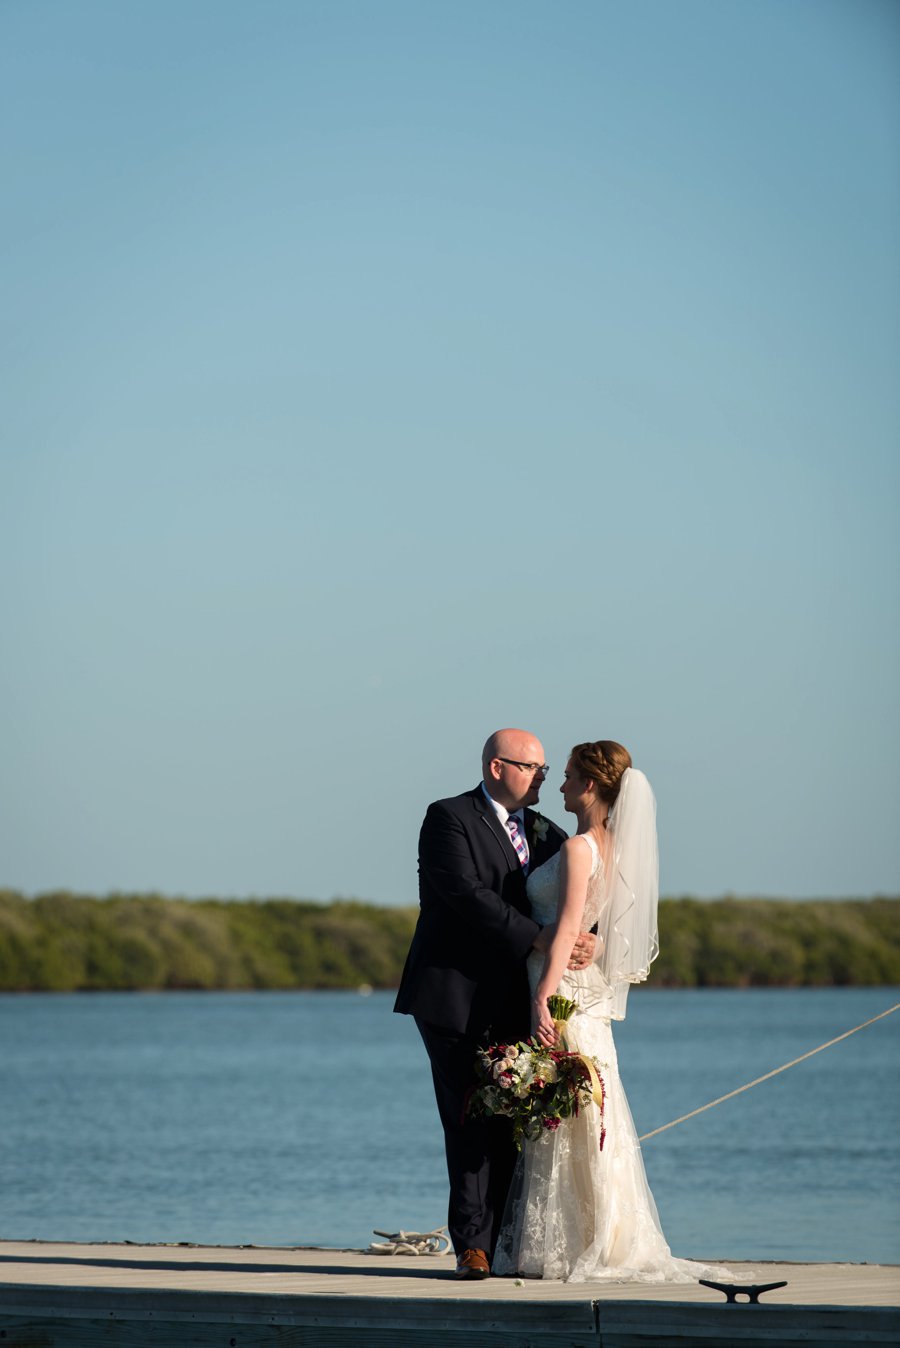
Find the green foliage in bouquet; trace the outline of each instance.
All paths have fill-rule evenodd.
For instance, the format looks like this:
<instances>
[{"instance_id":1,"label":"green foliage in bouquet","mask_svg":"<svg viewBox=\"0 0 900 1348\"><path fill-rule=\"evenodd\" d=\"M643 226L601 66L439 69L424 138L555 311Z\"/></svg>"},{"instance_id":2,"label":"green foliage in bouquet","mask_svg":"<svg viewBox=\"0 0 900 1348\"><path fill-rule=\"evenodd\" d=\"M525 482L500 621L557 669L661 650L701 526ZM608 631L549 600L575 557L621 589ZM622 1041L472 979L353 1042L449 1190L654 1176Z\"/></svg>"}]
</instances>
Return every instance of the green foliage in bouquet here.
<instances>
[{"instance_id":1,"label":"green foliage in bouquet","mask_svg":"<svg viewBox=\"0 0 900 1348\"><path fill-rule=\"evenodd\" d=\"M550 1015L555 1022L566 1022L577 1009L577 1003L557 993L549 996L547 1002Z\"/></svg>"}]
</instances>

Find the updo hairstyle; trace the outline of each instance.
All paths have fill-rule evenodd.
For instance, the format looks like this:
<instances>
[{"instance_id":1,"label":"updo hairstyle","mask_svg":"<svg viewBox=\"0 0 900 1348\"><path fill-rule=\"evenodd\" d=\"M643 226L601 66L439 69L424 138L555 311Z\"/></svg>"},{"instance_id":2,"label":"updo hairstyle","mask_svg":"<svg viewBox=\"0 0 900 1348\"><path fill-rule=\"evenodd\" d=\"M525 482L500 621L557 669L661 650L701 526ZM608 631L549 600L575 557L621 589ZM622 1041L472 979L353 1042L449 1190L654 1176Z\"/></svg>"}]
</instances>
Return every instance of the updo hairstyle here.
<instances>
[{"instance_id":1,"label":"updo hairstyle","mask_svg":"<svg viewBox=\"0 0 900 1348\"><path fill-rule=\"evenodd\" d=\"M611 809L618 796L624 771L632 766L631 756L625 747L615 741L602 740L578 745L571 750L571 759L578 772L582 777L593 781L596 785L599 798L608 803Z\"/></svg>"}]
</instances>

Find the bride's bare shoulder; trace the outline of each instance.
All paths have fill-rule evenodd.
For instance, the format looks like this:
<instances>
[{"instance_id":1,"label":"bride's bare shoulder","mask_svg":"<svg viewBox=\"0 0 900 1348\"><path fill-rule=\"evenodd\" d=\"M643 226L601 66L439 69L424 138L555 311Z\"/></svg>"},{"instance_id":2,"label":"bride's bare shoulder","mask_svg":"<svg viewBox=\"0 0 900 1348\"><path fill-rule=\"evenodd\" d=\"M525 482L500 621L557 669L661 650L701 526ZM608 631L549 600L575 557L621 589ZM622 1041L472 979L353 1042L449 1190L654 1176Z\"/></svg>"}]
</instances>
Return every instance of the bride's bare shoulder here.
<instances>
[{"instance_id":1,"label":"bride's bare shoulder","mask_svg":"<svg viewBox=\"0 0 900 1348\"><path fill-rule=\"evenodd\" d=\"M577 834L564 840L560 850L569 865L590 864L593 860L593 849L587 835Z\"/></svg>"}]
</instances>

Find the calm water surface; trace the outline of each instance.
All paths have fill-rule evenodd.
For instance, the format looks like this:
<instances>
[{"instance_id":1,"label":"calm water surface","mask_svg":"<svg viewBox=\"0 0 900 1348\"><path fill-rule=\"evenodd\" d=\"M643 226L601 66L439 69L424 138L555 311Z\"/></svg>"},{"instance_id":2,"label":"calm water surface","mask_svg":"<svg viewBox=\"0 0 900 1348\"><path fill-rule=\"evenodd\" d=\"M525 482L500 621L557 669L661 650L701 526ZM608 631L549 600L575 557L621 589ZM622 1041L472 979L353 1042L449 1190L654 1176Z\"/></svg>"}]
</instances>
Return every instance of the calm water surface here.
<instances>
[{"instance_id":1,"label":"calm water surface","mask_svg":"<svg viewBox=\"0 0 900 1348\"><path fill-rule=\"evenodd\" d=\"M362 1247L376 1228L430 1230L446 1221L446 1185L441 1137L424 1053L410 1019L391 1014L392 995L340 993L0 995L0 1238ZM667 1237L675 1253L695 1257L900 1262L898 1088L899 1012L769 1082L644 1144L645 1161ZM631 994L628 1021L615 1028L621 1069L639 1132L646 1132L841 1033L900 1000L900 989L656 991L640 987Z\"/></svg>"}]
</instances>

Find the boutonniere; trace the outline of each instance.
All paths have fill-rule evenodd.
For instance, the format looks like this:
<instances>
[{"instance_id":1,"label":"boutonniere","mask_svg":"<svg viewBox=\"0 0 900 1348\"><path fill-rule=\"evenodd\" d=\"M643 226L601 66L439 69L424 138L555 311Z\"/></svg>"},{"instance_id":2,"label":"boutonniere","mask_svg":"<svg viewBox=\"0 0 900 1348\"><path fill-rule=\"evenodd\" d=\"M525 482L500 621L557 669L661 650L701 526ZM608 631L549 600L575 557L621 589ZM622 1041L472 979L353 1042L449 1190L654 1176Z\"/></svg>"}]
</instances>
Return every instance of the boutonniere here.
<instances>
[{"instance_id":1,"label":"boutonniere","mask_svg":"<svg viewBox=\"0 0 900 1348\"><path fill-rule=\"evenodd\" d=\"M533 827L533 834L536 841L542 843L546 841L549 829L549 821L539 814L534 818Z\"/></svg>"}]
</instances>

